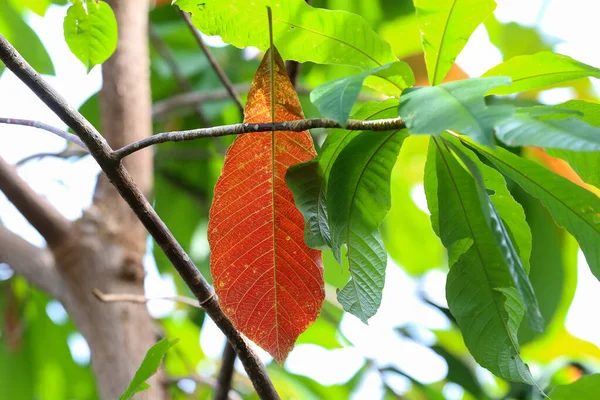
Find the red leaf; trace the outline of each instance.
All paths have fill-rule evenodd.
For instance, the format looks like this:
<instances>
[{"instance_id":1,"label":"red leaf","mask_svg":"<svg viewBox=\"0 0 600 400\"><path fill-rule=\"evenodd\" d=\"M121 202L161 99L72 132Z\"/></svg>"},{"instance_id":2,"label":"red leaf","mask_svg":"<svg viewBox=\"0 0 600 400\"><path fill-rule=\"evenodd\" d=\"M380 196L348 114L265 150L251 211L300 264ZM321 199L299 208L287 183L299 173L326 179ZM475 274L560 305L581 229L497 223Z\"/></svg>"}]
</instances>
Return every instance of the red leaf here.
<instances>
[{"instance_id":1,"label":"red leaf","mask_svg":"<svg viewBox=\"0 0 600 400\"><path fill-rule=\"evenodd\" d=\"M309 131L300 132L278 131L243 134L237 137L226 154L224 167L217 183L208 226L208 238L211 248L211 272L221 308L240 331L271 354L279 363L283 363L297 338L318 317L324 298L324 285L321 252L307 247L303 238L304 224L303 216L295 206L293 196L284 179L289 167L298 163L307 161L317 156ZM257 72L248 95L244 123L271 123L271 92L270 53L266 53ZM280 55L274 50L275 121L299 120L304 118L296 92L290 82Z\"/></svg>"}]
</instances>

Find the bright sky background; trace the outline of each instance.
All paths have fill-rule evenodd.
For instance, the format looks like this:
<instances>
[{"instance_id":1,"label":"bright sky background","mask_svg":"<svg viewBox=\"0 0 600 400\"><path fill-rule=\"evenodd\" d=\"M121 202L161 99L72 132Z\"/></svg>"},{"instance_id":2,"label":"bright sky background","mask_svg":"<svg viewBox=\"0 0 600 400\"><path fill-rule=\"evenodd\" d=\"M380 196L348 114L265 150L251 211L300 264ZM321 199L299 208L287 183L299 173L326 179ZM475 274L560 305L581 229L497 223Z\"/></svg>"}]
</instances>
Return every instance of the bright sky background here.
<instances>
[{"instance_id":1,"label":"bright sky background","mask_svg":"<svg viewBox=\"0 0 600 400\"><path fill-rule=\"evenodd\" d=\"M441 271L430 271L420 283L410 278L399 268L390 267L387 276L382 305L378 313L367 326L348 314L342 320L341 331L355 346L331 351L312 345L298 345L289 357L286 366L292 372L309 376L325 384L345 383L363 365L365 358L373 359L379 367L394 365L424 383L439 381L445 377L447 370L444 360L424 346L405 339L394 333L393 328L410 323L419 326L417 333L426 344L435 339L429 329L446 329L450 324L437 310L419 301L415 294L420 284L437 303L445 305L444 291L445 277ZM496 16L503 22L514 21L524 24L540 26L544 32L563 41L554 50L600 68L599 25L600 2L596 0L497 0ZM46 197L69 219L76 219L90 202L99 168L90 156L73 163L53 158L30 162L19 169L20 175L38 192ZM30 16L30 23L44 43L54 62L56 76L45 78L76 108L101 87L101 75L99 66L86 75L85 69L70 52L62 37L62 23L67 7L52 6L44 19L34 14ZM573 334L600 346L600 321L589 317L590 305L600 304L600 284L590 273L580 252L579 259L579 281L575 298L567 317L567 328ZM0 79L0 116L38 120L62 128L66 126L10 72L6 71ZM65 141L47 132L31 128L0 125L0 155L11 163L40 152L59 152L64 149ZM501 55L489 42L485 29L479 27L457 61L471 76L478 76L501 61ZM0 192L0 220L9 228L36 245L43 246L44 240ZM147 269L146 290L149 297L175 294L172 280L160 278L150 254L145 259ZM209 357L219 358L224 338L208 317L201 335L202 348ZM354 398L376 399L382 391L379 374L372 370ZM75 335L68 341L76 361L87 362L90 351L82 337ZM569 99L570 89L556 89L547 92L542 99L549 103L558 103ZM156 301L149 304L150 312L157 317L171 313L174 307L169 302ZM63 308L56 302L48 306L48 313L57 323L67 318ZM401 393L408 388L408 380L391 375L387 382ZM462 391L455 385L449 384L444 393L449 398L456 398ZM265 353L260 352L265 362L271 358ZM202 367L200 373L209 374L213 372ZM488 372L480 369L481 376L489 376ZM547 4L540 13L543 2ZM595 88L600 89L597 79Z\"/></svg>"}]
</instances>

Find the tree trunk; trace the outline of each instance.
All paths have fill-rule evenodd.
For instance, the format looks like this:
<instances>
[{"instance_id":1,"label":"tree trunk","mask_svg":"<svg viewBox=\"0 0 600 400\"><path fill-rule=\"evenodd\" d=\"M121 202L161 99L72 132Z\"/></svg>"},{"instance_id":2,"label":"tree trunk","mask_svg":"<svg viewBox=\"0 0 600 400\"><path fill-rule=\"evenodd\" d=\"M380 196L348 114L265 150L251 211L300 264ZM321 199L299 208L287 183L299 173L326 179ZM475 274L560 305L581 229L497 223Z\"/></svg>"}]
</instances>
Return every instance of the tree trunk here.
<instances>
[{"instance_id":1,"label":"tree trunk","mask_svg":"<svg viewBox=\"0 0 600 400\"><path fill-rule=\"evenodd\" d=\"M125 389L141 363L147 351L158 338L145 305L128 303L102 303L93 294L93 288L108 293L143 294L144 271L142 261L145 250L147 232L126 203L121 198L104 174L99 175L93 204L73 226L70 239L54 249L56 264L69 289L64 302L67 309L90 346L92 363L101 397L107 400L117 399ZM148 2L144 0L108 0L116 16L119 30L119 40L116 52L102 65L103 85L100 93L102 132L111 146L117 148L150 135L152 130L148 43ZM123 163L146 196L150 194L153 176L152 151L148 149L128 157ZM149 382L152 388L139 394L140 399L165 399L167 395L158 373Z\"/></svg>"}]
</instances>

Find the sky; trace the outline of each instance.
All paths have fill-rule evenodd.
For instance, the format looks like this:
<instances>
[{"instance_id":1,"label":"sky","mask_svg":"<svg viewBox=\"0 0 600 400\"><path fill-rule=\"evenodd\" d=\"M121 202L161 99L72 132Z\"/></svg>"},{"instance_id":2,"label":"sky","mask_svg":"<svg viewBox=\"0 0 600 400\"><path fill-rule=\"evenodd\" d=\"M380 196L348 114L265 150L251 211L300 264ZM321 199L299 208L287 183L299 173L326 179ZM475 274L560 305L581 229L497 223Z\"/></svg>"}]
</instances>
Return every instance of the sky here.
<instances>
[{"instance_id":1,"label":"sky","mask_svg":"<svg viewBox=\"0 0 600 400\"><path fill-rule=\"evenodd\" d=\"M324 384L344 383L354 375L367 359L375 360L378 366L396 366L423 383L439 381L445 377L447 368L443 359L424 346L395 334L393 328L409 323L416 327L416 334L425 343L430 343L435 339L430 329L448 329L449 323L440 312L418 300L416 294L420 284L435 302L444 305L445 274L439 270L429 271L420 283L406 275L401 268L388 268L382 304L378 313L367 326L349 314L343 317L340 329L353 346L329 351L314 345L297 345L285 364L290 371L313 378ZM600 68L600 53L597 41L600 36L600 2L596 0L499 0L495 14L501 22L513 21L528 25L538 25L545 33L563 40L554 50ZM44 196L69 219L77 219L90 202L99 168L91 156L72 163L50 157L28 163L19 168L19 173L36 191ZM62 36L62 22L67 8L52 6L44 18L31 14L29 23L36 31L53 59L56 75L45 78L76 108L101 87L101 68L96 66L88 75L83 66L70 52ZM580 252L578 265L579 279L576 295L567 318L567 329L573 334L600 346L600 323L589 317L589 304L600 304L600 284L591 274ZM65 129L64 124L11 73L7 70L0 78L0 116L38 120ZM61 152L66 142L50 133L32 128L1 125L0 130L0 155L12 164L32 154L44 152ZM502 61L500 53L489 42L485 29L479 27L457 60L458 64L472 76L477 76ZM36 245L43 246L44 240L0 192L0 220L9 228ZM148 273L145 285L147 297L167 296L176 293L171 279L159 276L149 251L144 261ZM219 358L224 338L208 318L199 341L208 357ZM373 370L367 376L355 398L377 398L382 389L379 374ZM89 349L81 336L75 335L68 341L74 358L83 364L89 360ZM554 89L543 94L542 101L553 104L568 100L571 93L569 89ZM152 316L159 317L173 312L173 305L165 301L152 301L148 306ZM57 322L64 321L66 314L58 302L51 302L46 312ZM387 378L389 384L401 393L409 387L408 379L395 376ZM449 383L444 392L449 399L461 395L461 389ZM200 373L209 374L213 372L208 363L200 366ZM489 373L481 368L477 373L491 381ZM259 351L264 361L271 360L265 352ZM415 193L415 199L424 199L423 193ZM596 79L594 85L600 92L600 85ZM216 45L218 40L208 41Z\"/></svg>"}]
</instances>

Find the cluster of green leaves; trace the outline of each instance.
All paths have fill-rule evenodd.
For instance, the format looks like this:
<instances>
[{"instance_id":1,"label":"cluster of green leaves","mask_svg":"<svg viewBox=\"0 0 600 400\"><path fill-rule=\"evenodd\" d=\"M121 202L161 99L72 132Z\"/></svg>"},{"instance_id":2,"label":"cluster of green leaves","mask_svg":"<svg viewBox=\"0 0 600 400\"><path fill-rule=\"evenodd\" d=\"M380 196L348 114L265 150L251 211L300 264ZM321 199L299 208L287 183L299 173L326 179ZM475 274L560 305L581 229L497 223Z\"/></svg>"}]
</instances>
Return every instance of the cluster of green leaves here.
<instances>
[{"instance_id":1,"label":"cluster of green leaves","mask_svg":"<svg viewBox=\"0 0 600 400\"><path fill-rule=\"evenodd\" d=\"M600 201L597 196L529 160L506 151L497 145L542 147L572 163L584 178L597 175L600 129L591 122L600 106L580 101L552 107L517 107L509 102L491 104L485 97L541 89L588 76L598 77L598 69L549 51L512 58L487 72L483 77L448 83L442 82L471 34L495 9L495 1L416 0L414 4L431 88L410 88L415 80L408 66L390 55L390 47L355 15L312 8L300 0L280 4L274 1L234 2L236 7L216 1L179 0L176 4L193 14L196 27L208 34L219 34L227 42L239 47L254 46L265 49L268 36L261 29L265 5L273 7L276 43L285 58L329 64L348 64L364 71L326 83L312 91L311 100L323 115L345 124L366 78L376 76L381 84L368 85L387 95L393 86L399 98L366 104L352 116L358 119L403 118L407 129L377 133L336 130L327 136L317 159L292 168L286 179L306 220L305 240L310 247L332 250L339 263L347 262L351 279L337 294L344 309L367 322L380 305L388 256L378 230L390 207L390 186L391 174L406 135L432 135L425 172L425 187L433 228L448 251L450 271L447 284L448 305L475 360L501 378L532 384L536 383L521 358L517 334L525 314L532 330L543 331L544 323L528 273L531 250L531 233L522 208L507 189L506 176L545 206L559 225L567 229L578 241L594 274L600 278Z\"/></svg>"}]
</instances>

